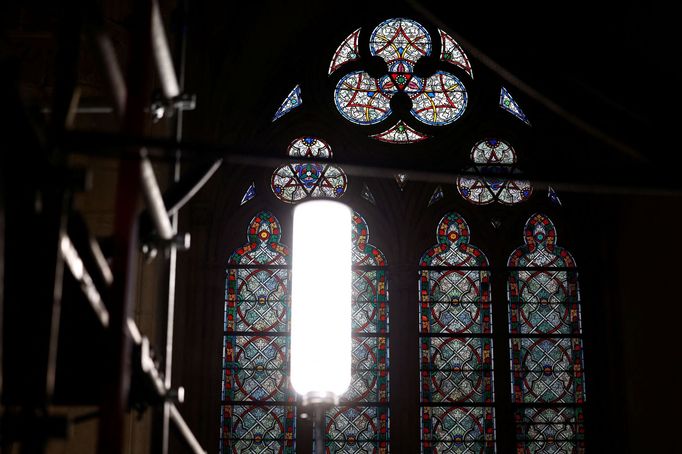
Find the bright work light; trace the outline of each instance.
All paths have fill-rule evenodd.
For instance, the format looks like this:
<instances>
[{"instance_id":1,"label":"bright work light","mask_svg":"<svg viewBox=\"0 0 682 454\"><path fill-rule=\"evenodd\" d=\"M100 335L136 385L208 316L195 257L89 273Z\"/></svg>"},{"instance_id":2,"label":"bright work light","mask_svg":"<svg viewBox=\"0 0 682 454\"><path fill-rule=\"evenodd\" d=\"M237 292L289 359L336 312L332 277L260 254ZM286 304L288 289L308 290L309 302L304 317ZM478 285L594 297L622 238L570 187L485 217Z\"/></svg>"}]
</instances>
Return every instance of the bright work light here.
<instances>
[{"instance_id":1,"label":"bright work light","mask_svg":"<svg viewBox=\"0 0 682 454\"><path fill-rule=\"evenodd\" d=\"M350 208L339 202L327 200L316 200L302 203L294 209L292 258L291 345L291 382L294 388L303 398L303 404L338 404L338 397L348 389L351 378L351 295L352 282L351 231L352 212Z\"/></svg>"}]
</instances>

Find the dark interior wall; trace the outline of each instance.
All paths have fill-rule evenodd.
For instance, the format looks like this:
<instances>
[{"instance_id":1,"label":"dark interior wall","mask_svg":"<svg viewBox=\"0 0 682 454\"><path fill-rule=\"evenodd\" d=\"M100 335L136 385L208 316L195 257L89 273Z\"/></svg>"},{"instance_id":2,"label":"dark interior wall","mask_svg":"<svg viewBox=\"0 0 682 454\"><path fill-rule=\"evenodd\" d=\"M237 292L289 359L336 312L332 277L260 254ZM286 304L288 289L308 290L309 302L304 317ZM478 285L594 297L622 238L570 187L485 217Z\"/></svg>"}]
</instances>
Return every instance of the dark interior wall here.
<instances>
[{"instance_id":1,"label":"dark interior wall","mask_svg":"<svg viewBox=\"0 0 682 454\"><path fill-rule=\"evenodd\" d=\"M662 435L674 430L679 422L679 407L682 402L679 377L674 372L682 343L677 324L682 316L682 301L679 290L680 257L682 247L674 234L668 236L667 231L680 223L680 197L633 197L625 200L617 236L616 250L617 288L613 290L620 299L621 310L616 325L622 330L616 341L623 346L622 373L610 379L624 383L628 431L627 436L630 452L674 452L679 448L674 438Z\"/></svg>"}]
</instances>

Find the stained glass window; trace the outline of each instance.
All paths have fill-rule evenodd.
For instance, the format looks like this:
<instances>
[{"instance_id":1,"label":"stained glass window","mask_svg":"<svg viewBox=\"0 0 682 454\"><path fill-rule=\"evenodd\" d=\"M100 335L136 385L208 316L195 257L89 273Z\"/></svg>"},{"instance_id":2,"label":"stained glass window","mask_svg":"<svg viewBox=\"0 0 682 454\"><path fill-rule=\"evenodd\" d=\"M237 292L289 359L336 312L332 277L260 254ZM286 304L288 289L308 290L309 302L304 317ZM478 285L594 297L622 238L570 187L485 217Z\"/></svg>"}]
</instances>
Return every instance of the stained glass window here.
<instances>
[{"instance_id":1,"label":"stained glass window","mask_svg":"<svg viewBox=\"0 0 682 454\"><path fill-rule=\"evenodd\" d=\"M471 158L477 166L467 169L471 172L475 172L476 176L457 177L457 186L459 193L467 200L475 204L482 205L498 202L509 205L518 203L526 200L532 195L532 187L529 181L501 178L496 175L509 175L521 172L515 166L517 160L516 153L511 145L504 141L496 139L486 139L475 144L471 152Z\"/></svg>"},{"instance_id":2,"label":"stained glass window","mask_svg":"<svg viewBox=\"0 0 682 454\"><path fill-rule=\"evenodd\" d=\"M414 68L419 59L432 53L432 42L428 31L418 22L403 17L385 20L375 28L369 38L370 55L382 58L387 63L388 73L376 79L363 71L354 71L342 77L337 84L334 95L336 107L343 117L354 123L362 125L372 125L383 121L391 115L390 100L397 93L406 93L411 101L410 114L419 121L430 126L441 126L450 124L462 116L467 106L468 96L465 87L455 75L444 71L437 71L429 77L420 77L414 74ZM397 125L383 132L370 137L390 143L413 143L428 136L409 127L401 120ZM448 35L441 32L442 48L441 59L464 69L471 76L471 69L468 59L458 44ZM332 61L333 67L337 58L336 53ZM357 47L357 35L352 43ZM351 53L357 55L357 49Z\"/></svg>"},{"instance_id":3,"label":"stained glass window","mask_svg":"<svg viewBox=\"0 0 682 454\"><path fill-rule=\"evenodd\" d=\"M362 198L366 200L373 205L377 205L373 195L371 191L366 183L363 183L363 188L361 194Z\"/></svg>"},{"instance_id":4,"label":"stained glass window","mask_svg":"<svg viewBox=\"0 0 682 454\"><path fill-rule=\"evenodd\" d=\"M502 109L510 113L521 120L525 123L530 126L530 122L524 113L508 91L505 87L501 87L500 98L499 104Z\"/></svg>"},{"instance_id":5,"label":"stained glass window","mask_svg":"<svg viewBox=\"0 0 682 454\"><path fill-rule=\"evenodd\" d=\"M274 121L278 119L292 110L298 107L302 104L301 91L300 86L296 85L282 103L274 115L272 121Z\"/></svg>"},{"instance_id":6,"label":"stained glass window","mask_svg":"<svg viewBox=\"0 0 682 454\"><path fill-rule=\"evenodd\" d=\"M341 398L341 405L332 409L327 413L326 440L327 452L359 453L364 452L381 454L389 452L389 344L388 296L386 262L383 253L369 242L369 229L366 222L357 212L353 214L353 340L351 385L348 390Z\"/></svg>"},{"instance_id":7,"label":"stained glass window","mask_svg":"<svg viewBox=\"0 0 682 454\"><path fill-rule=\"evenodd\" d=\"M464 112L467 105L467 93L465 87L457 77L444 71L439 71L422 82L415 77L420 83L418 90L409 94L412 101L412 107L411 114L418 120L428 125L439 126L450 124L458 119Z\"/></svg>"},{"instance_id":8,"label":"stained glass window","mask_svg":"<svg viewBox=\"0 0 682 454\"><path fill-rule=\"evenodd\" d=\"M584 451L584 434L582 406L585 400L580 309L580 297L576 264L571 254L557 244L557 234L553 222L543 214L533 214L524 227L524 244L513 251L508 260L509 273L508 284L510 341L513 400L516 405L517 452L558 452L575 453Z\"/></svg>"},{"instance_id":9,"label":"stained glass window","mask_svg":"<svg viewBox=\"0 0 682 454\"><path fill-rule=\"evenodd\" d=\"M452 37L442 30L439 30L441 41L441 51L440 58L441 60L455 65L461 67L473 80L473 72L468 57L461 47Z\"/></svg>"},{"instance_id":10,"label":"stained glass window","mask_svg":"<svg viewBox=\"0 0 682 454\"><path fill-rule=\"evenodd\" d=\"M437 186L432 195L429 201L427 206L430 206L436 203L442 199L443 199L444 195L442 187L440 185L438 186Z\"/></svg>"},{"instance_id":11,"label":"stained glass window","mask_svg":"<svg viewBox=\"0 0 682 454\"><path fill-rule=\"evenodd\" d=\"M437 229L437 244L427 250L421 257L419 274L421 382L421 447L423 453L452 452L495 452L495 437L491 314L490 299L490 275L487 258L480 249L470 243L469 226L459 214L451 212L442 217Z\"/></svg>"},{"instance_id":12,"label":"stained glass window","mask_svg":"<svg viewBox=\"0 0 682 454\"><path fill-rule=\"evenodd\" d=\"M371 136L370 137L383 142L401 144L408 144L422 141L429 138L429 136L421 133L411 127L401 120L397 124L385 131Z\"/></svg>"},{"instance_id":13,"label":"stained glass window","mask_svg":"<svg viewBox=\"0 0 682 454\"><path fill-rule=\"evenodd\" d=\"M409 176L405 173L398 173L394 175L395 180L398 186L401 191L403 190L407 183L407 176Z\"/></svg>"},{"instance_id":14,"label":"stained glass window","mask_svg":"<svg viewBox=\"0 0 682 454\"><path fill-rule=\"evenodd\" d=\"M273 172L271 180L271 189L277 198L288 203L294 203L309 197L316 198L339 198L345 193L347 186L347 176L341 168L330 164L324 164L309 162L302 163L290 163L279 167ZM310 136L306 136L293 140L288 147L288 155L292 157L299 157L328 159L332 157L331 147L322 139Z\"/></svg>"},{"instance_id":15,"label":"stained glass window","mask_svg":"<svg viewBox=\"0 0 682 454\"><path fill-rule=\"evenodd\" d=\"M390 101L390 97L381 89L377 80L365 72L360 71L350 73L345 76L338 82L335 93L335 102L338 110L344 117L351 122L363 125L368 125L381 122L391 114Z\"/></svg>"},{"instance_id":16,"label":"stained glass window","mask_svg":"<svg viewBox=\"0 0 682 454\"><path fill-rule=\"evenodd\" d=\"M558 206L562 205L561 201L556 191L550 186L548 186L548 197L552 203Z\"/></svg>"},{"instance_id":17,"label":"stained glass window","mask_svg":"<svg viewBox=\"0 0 682 454\"><path fill-rule=\"evenodd\" d=\"M333 56L329 69L328 74L331 74L344 64L359 59L360 56L358 42L359 41L360 27L344 39L344 40L338 47Z\"/></svg>"},{"instance_id":18,"label":"stained glass window","mask_svg":"<svg viewBox=\"0 0 682 454\"><path fill-rule=\"evenodd\" d=\"M280 224L272 214L262 211L253 218L247 230L247 243L234 251L228 262L225 295L220 449L222 453L266 452L293 453L295 444L295 396L288 379L289 349L288 248L280 242Z\"/></svg>"},{"instance_id":19,"label":"stained glass window","mask_svg":"<svg viewBox=\"0 0 682 454\"><path fill-rule=\"evenodd\" d=\"M256 195L255 182L252 182L250 186L248 187L241 200L240 205L240 206L243 205L254 198Z\"/></svg>"},{"instance_id":20,"label":"stained glass window","mask_svg":"<svg viewBox=\"0 0 682 454\"><path fill-rule=\"evenodd\" d=\"M421 57L430 55L432 46L430 35L422 25L413 20L401 18L385 20L375 28L371 35L369 44L371 55L380 57L388 64L390 72L412 72L415 64Z\"/></svg>"}]
</instances>

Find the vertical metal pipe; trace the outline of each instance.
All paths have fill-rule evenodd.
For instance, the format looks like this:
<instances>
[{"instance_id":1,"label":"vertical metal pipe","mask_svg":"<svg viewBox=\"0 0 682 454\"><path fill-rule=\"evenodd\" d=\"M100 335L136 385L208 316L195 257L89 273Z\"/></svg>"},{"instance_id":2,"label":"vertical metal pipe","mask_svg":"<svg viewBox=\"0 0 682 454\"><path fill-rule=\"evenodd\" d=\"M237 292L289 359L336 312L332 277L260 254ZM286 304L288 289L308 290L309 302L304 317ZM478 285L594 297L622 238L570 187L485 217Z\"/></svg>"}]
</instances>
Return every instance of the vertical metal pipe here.
<instances>
[{"instance_id":1,"label":"vertical metal pipe","mask_svg":"<svg viewBox=\"0 0 682 454\"><path fill-rule=\"evenodd\" d=\"M315 407L314 412L314 438L315 454L325 454L325 407L320 405Z\"/></svg>"},{"instance_id":2,"label":"vertical metal pipe","mask_svg":"<svg viewBox=\"0 0 682 454\"><path fill-rule=\"evenodd\" d=\"M155 0L151 0L152 5L151 28L151 38L153 55L156 65L159 78L164 95L168 100L177 97L180 93L180 87L177 80L167 40L158 2Z\"/></svg>"},{"instance_id":3,"label":"vertical metal pipe","mask_svg":"<svg viewBox=\"0 0 682 454\"><path fill-rule=\"evenodd\" d=\"M172 366L175 304L176 296L177 258L177 247L172 243L169 254L168 289L166 328L164 376L164 384L167 390L171 388L172 380ZM186 57L186 11L187 3L182 0L177 7L182 8L180 20L180 30L178 30L179 52L177 65L179 76L179 86L178 93L184 89ZM165 402L163 410L162 433L162 454L167 454L169 449L170 421L175 406L169 402ZM176 113L175 136L176 141L181 142L183 135L183 117L184 113L182 109L178 109ZM176 183L180 181L182 151L177 148L173 170L173 182ZM177 234L179 220L177 211L171 215L170 220L173 234Z\"/></svg>"},{"instance_id":4,"label":"vertical metal pipe","mask_svg":"<svg viewBox=\"0 0 682 454\"><path fill-rule=\"evenodd\" d=\"M132 353L132 341L128 331L128 318L133 306L138 254L136 215L140 190L139 161L123 159L120 163L117 185L114 234L114 281L111 294L109 345L112 357L110 375L105 382L98 436L98 453L103 454L119 454L123 453L124 413L128 404L130 381L130 360ZM135 2L134 19L127 85L126 113L123 122L123 133L135 135L142 133L148 120L145 110L151 88L151 2Z\"/></svg>"}]
</instances>

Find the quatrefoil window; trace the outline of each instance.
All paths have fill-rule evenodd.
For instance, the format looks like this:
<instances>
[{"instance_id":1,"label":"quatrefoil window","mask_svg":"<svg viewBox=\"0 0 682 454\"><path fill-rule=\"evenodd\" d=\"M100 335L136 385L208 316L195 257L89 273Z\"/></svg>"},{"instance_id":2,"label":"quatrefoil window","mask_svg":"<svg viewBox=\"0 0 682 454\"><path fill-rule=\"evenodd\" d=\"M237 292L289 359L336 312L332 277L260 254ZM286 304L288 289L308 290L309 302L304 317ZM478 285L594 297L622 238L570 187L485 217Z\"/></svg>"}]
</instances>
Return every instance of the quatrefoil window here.
<instances>
[{"instance_id":1,"label":"quatrefoil window","mask_svg":"<svg viewBox=\"0 0 682 454\"><path fill-rule=\"evenodd\" d=\"M420 59L431 55L433 48L430 34L422 25L411 19L395 18L384 21L375 28L369 37L369 50L371 55L380 58L386 63L387 73L377 79L364 70L356 70L344 75L337 84L334 94L335 105L340 114L347 120L360 125L372 125L382 122L392 114L391 101L396 94L405 94L410 101L410 115L421 123L431 126L443 126L453 123L462 116L466 109L468 100L466 88L457 76L447 71L437 70L431 76L421 77L415 74L415 67ZM440 29L440 60L460 67L472 78L472 73L468 58L457 42ZM330 65L330 74L345 64L360 58L359 28L346 38L337 49ZM426 139L426 135L413 130L416 134ZM407 143L404 139L395 143ZM374 136L385 137L382 133Z\"/></svg>"}]
</instances>

